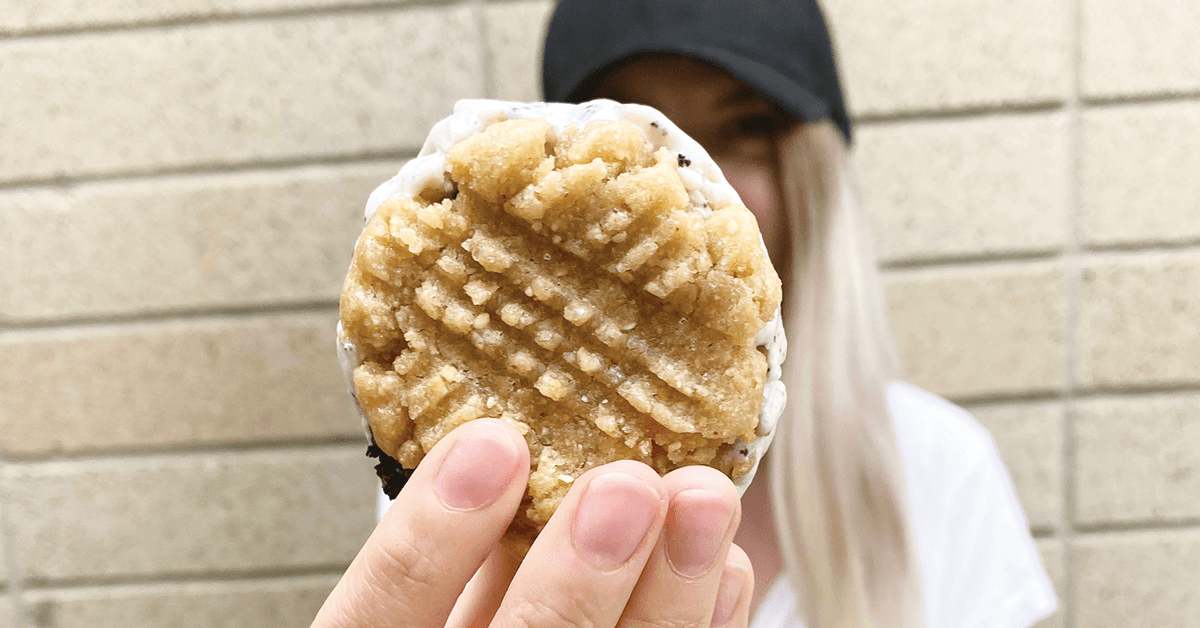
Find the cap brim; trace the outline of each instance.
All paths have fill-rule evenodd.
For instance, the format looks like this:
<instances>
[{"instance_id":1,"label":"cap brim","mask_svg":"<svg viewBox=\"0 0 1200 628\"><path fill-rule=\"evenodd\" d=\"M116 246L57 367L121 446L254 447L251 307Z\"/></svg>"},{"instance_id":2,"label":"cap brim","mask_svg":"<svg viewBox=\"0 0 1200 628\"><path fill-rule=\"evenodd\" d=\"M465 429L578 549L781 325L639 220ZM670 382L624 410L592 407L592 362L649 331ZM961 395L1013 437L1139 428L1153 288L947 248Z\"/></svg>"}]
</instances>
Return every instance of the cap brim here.
<instances>
[{"instance_id":1,"label":"cap brim","mask_svg":"<svg viewBox=\"0 0 1200 628\"><path fill-rule=\"evenodd\" d=\"M838 126L848 144L850 139L848 126L841 121L833 119L826 103L812 93L798 86L795 81L784 76L770 67L735 53L714 47L657 42L652 45L626 45L581 75L576 84L567 94L567 99L574 102L590 99L604 77L621 65L633 60L656 55L679 55L704 61L727 72L802 121L808 123L828 120Z\"/></svg>"}]
</instances>

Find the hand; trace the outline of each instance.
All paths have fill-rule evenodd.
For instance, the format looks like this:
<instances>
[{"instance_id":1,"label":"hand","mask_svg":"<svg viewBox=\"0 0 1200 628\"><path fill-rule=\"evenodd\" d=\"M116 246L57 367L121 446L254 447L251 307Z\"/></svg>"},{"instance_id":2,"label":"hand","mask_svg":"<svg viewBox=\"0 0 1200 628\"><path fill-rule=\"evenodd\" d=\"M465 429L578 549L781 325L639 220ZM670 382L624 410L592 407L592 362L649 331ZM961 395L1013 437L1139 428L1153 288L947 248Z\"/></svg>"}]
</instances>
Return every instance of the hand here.
<instances>
[{"instance_id":1,"label":"hand","mask_svg":"<svg viewBox=\"0 0 1200 628\"><path fill-rule=\"evenodd\" d=\"M528 478L529 454L523 438L508 424L489 419L470 422L445 437L425 458L318 613L314 628L390 627L413 628L535 627L743 627L747 625L754 578L746 554L731 543L741 514L736 489L722 473L704 466L684 467L661 478L641 462L621 461L592 469L578 479L520 566L498 543L520 504Z\"/></svg>"}]
</instances>

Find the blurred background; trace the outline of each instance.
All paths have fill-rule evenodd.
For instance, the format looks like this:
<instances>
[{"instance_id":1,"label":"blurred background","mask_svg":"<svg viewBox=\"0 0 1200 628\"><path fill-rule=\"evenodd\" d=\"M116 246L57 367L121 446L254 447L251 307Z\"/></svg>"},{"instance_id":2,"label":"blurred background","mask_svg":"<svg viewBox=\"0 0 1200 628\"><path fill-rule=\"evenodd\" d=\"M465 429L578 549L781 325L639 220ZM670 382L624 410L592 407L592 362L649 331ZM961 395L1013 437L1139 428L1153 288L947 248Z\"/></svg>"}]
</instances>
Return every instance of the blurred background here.
<instances>
[{"instance_id":1,"label":"blurred background","mask_svg":"<svg viewBox=\"0 0 1200 628\"><path fill-rule=\"evenodd\" d=\"M429 127L464 96L537 100L540 38L552 1L321 0L0 0L0 626L27 628L164 626L305 627L372 527L375 479L333 355L336 300L368 193L416 153ZM863 200L873 219L897 337L910 380L967 406L992 431L1006 460L1063 605L1046 627L1200 626L1200 4L1192 0L826 0L857 131L855 165Z\"/></svg>"}]
</instances>

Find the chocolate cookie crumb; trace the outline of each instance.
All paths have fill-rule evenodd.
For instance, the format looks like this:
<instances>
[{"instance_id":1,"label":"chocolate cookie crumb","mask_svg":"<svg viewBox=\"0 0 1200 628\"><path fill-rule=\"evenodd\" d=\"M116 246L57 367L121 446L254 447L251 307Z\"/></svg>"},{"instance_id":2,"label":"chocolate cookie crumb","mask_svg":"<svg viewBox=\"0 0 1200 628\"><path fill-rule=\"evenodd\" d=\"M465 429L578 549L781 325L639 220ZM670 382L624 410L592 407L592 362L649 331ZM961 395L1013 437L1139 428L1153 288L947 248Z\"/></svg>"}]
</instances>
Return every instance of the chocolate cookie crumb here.
<instances>
[{"instance_id":1,"label":"chocolate cookie crumb","mask_svg":"<svg viewBox=\"0 0 1200 628\"><path fill-rule=\"evenodd\" d=\"M368 457L381 460L374 468L382 483L383 491L390 499L394 500L412 475L415 470L405 468L396 460L384 452L376 444L370 444L365 452Z\"/></svg>"}]
</instances>

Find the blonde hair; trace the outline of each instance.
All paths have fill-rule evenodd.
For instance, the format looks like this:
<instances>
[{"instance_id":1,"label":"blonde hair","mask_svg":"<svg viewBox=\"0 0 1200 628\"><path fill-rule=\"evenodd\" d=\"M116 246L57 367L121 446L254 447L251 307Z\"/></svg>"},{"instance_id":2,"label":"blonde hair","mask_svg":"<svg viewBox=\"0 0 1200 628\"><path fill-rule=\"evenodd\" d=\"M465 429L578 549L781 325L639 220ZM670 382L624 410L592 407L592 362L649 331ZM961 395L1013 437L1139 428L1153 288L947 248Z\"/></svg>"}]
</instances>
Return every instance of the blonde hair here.
<instances>
[{"instance_id":1,"label":"blonde hair","mask_svg":"<svg viewBox=\"0 0 1200 628\"><path fill-rule=\"evenodd\" d=\"M783 260L784 318L790 348L783 375L788 391L788 408L769 458L775 521L787 575L798 596L802 617L811 628L918 628L924 625L920 581L909 522L904 474L886 401L886 386L899 375L867 225L853 195L845 143L832 123L801 124L780 139L779 156L782 202L793 238Z\"/></svg>"}]
</instances>

